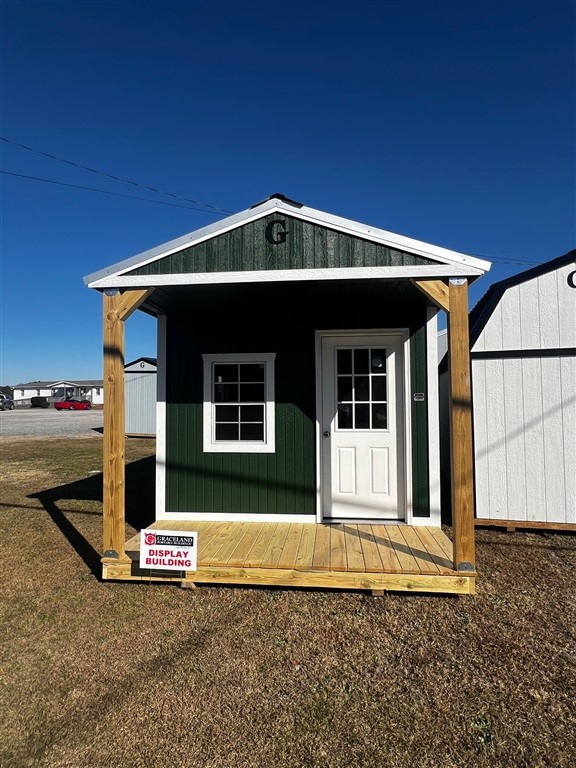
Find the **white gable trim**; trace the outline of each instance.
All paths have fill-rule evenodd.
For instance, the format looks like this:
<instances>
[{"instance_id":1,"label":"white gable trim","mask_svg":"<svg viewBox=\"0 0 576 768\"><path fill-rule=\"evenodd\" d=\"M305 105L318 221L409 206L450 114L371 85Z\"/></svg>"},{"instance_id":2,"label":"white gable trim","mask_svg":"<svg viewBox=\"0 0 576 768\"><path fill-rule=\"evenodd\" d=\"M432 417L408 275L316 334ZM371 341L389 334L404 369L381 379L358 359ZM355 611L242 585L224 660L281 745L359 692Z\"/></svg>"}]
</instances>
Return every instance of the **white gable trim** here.
<instances>
[{"instance_id":1,"label":"white gable trim","mask_svg":"<svg viewBox=\"0 0 576 768\"><path fill-rule=\"evenodd\" d=\"M436 265L430 266L423 265L417 266L340 268L328 269L269 270L253 271L194 273L176 274L111 276L100 280L91 287L106 288L131 288L153 286L220 284L231 283L337 280L419 278L439 278L457 276L482 275L483 271L462 266Z\"/></svg>"},{"instance_id":2,"label":"white gable trim","mask_svg":"<svg viewBox=\"0 0 576 768\"><path fill-rule=\"evenodd\" d=\"M309 222L329 227L348 235L363 238L379 244L420 256L450 263L465 264L479 268L483 272L489 270L491 263L484 260L411 238L350 220L304 207L291 215ZM284 206L287 208L286 213L291 213L289 206Z\"/></svg>"},{"instance_id":3,"label":"white gable trim","mask_svg":"<svg viewBox=\"0 0 576 768\"><path fill-rule=\"evenodd\" d=\"M348 235L365 239L375 243L448 264L467 266L470 271L465 274L481 274L490 269L490 262L444 248L339 217L304 206L297 208L278 199L271 199L254 208L239 213L179 238L139 254L86 277L84 281L89 287L96 288L105 287L104 280L111 277L118 277L127 272L171 255L179 251L199 244L207 240L264 217L272 212L277 212L315 224L328 227Z\"/></svg>"},{"instance_id":4,"label":"white gable trim","mask_svg":"<svg viewBox=\"0 0 576 768\"><path fill-rule=\"evenodd\" d=\"M265 211L247 217L244 212L198 230L182 237L161 245L113 265L106 269L88 276L84 280L88 287L102 287L101 278L107 275L120 275L127 271L142 267L190 247L197 245L218 235L224 234L244 224L249 223L265 216L270 211Z\"/></svg>"},{"instance_id":5,"label":"white gable trim","mask_svg":"<svg viewBox=\"0 0 576 768\"><path fill-rule=\"evenodd\" d=\"M103 386L102 384L98 385L98 384L89 385L85 384L82 384L65 380L60 380L48 385L53 388L63 385L64 386L69 386L78 387L85 386L83 387L98 386Z\"/></svg>"}]
</instances>

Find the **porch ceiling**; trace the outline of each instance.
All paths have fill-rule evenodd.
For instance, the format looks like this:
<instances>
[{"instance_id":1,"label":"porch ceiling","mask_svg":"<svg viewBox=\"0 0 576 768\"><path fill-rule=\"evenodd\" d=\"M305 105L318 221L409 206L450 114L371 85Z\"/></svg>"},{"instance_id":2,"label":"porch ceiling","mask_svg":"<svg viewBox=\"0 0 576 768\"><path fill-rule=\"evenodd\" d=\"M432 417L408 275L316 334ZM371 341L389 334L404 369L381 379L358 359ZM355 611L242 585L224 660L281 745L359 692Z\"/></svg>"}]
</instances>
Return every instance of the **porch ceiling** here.
<instances>
[{"instance_id":1,"label":"porch ceiling","mask_svg":"<svg viewBox=\"0 0 576 768\"><path fill-rule=\"evenodd\" d=\"M279 288L286 290L286 283L244 283L236 285L231 284L215 285L182 285L157 287L138 309L152 316L165 315L169 310L177 312L188 308L195 303L215 305L221 302L228 302L246 297L254 300L258 295L269 296ZM374 280L336 281L304 281L290 284L290 289L299 302L316 302L325 287L335 293L341 292L343 298L351 296L351 292L357 292L368 301L372 298L379 301L393 299L395 303L404 305L408 303L418 306L433 306L432 302L407 279Z\"/></svg>"}]
</instances>

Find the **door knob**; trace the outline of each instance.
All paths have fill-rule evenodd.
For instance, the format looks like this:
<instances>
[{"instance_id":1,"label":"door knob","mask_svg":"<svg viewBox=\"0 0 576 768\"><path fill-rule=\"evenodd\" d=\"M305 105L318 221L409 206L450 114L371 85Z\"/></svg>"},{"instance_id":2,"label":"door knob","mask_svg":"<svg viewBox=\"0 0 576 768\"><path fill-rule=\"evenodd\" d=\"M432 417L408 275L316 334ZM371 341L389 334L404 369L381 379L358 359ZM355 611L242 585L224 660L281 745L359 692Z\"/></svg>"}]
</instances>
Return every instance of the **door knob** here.
<instances>
[{"instance_id":1,"label":"door knob","mask_svg":"<svg viewBox=\"0 0 576 768\"><path fill-rule=\"evenodd\" d=\"M323 437L326 438L330 437L330 432L328 431L324 431L323 433Z\"/></svg>"}]
</instances>

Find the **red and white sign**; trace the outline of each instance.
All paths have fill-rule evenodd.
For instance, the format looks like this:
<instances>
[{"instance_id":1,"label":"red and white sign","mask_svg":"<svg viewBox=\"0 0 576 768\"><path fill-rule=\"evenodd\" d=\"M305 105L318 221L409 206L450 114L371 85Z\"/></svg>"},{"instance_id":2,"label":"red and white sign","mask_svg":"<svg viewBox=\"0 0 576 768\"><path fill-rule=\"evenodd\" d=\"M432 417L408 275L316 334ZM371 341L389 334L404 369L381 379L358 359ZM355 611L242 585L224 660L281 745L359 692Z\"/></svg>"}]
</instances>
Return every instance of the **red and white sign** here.
<instances>
[{"instance_id":1,"label":"red and white sign","mask_svg":"<svg viewBox=\"0 0 576 768\"><path fill-rule=\"evenodd\" d=\"M144 569L159 570L195 571L197 567L197 532L147 529L142 529L140 535L140 567Z\"/></svg>"}]
</instances>

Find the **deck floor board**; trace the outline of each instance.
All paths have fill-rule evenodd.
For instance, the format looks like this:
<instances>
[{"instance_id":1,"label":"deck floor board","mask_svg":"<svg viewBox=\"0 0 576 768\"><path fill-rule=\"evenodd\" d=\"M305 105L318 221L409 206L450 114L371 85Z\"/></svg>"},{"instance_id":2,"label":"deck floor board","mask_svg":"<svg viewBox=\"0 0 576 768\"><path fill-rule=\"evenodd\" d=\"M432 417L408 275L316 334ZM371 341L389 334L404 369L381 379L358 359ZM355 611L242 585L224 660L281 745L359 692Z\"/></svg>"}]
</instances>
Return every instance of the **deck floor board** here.
<instances>
[{"instance_id":1,"label":"deck floor board","mask_svg":"<svg viewBox=\"0 0 576 768\"><path fill-rule=\"evenodd\" d=\"M416 590L474 594L475 574L464 576L452 568L452 544L441 528L382 523L360 524L351 522L328 524L304 523L191 521L162 520L150 525L149 529L197 531L198 537L198 555L197 570L179 576L170 571L164 580L160 574L138 570L139 534L131 537L125 544L134 566L109 563L104 564L104 578L132 580L147 579L210 583L303 586L342 588Z\"/></svg>"},{"instance_id":2,"label":"deck floor board","mask_svg":"<svg viewBox=\"0 0 576 768\"><path fill-rule=\"evenodd\" d=\"M383 564L378 545L376 542L371 526L367 526L365 531L363 527L359 532L359 537L365 563L365 568L367 572L378 573L383 571Z\"/></svg>"},{"instance_id":3,"label":"deck floor board","mask_svg":"<svg viewBox=\"0 0 576 768\"><path fill-rule=\"evenodd\" d=\"M295 568L298 554L303 533L303 526L297 523L293 523L288 526L286 535L286 539L276 567L281 569L292 570Z\"/></svg>"},{"instance_id":4,"label":"deck floor board","mask_svg":"<svg viewBox=\"0 0 576 768\"><path fill-rule=\"evenodd\" d=\"M399 561L400 567L403 572L421 572L416 560L401 531L402 526L387 526L387 531L388 535Z\"/></svg>"},{"instance_id":5,"label":"deck floor board","mask_svg":"<svg viewBox=\"0 0 576 768\"><path fill-rule=\"evenodd\" d=\"M317 526L314 550L312 561L312 569L325 571L330 569L330 550L331 526Z\"/></svg>"},{"instance_id":6,"label":"deck floor board","mask_svg":"<svg viewBox=\"0 0 576 768\"><path fill-rule=\"evenodd\" d=\"M309 569L312 564L317 526L313 524L309 524L304 527L302 532L302 536L300 540L300 544L295 562L295 569Z\"/></svg>"},{"instance_id":7,"label":"deck floor board","mask_svg":"<svg viewBox=\"0 0 576 768\"><path fill-rule=\"evenodd\" d=\"M414 531L421 541L423 548L427 551L428 555L438 568L440 573L450 572L452 569L451 553L447 553L445 548L441 545L439 549L439 543L429 528L421 527L415 527ZM441 535L445 538L444 534L440 531Z\"/></svg>"},{"instance_id":8,"label":"deck floor board","mask_svg":"<svg viewBox=\"0 0 576 768\"><path fill-rule=\"evenodd\" d=\"M342 525L332 525L331 530L330 565L330 571L343 572L347 571L347 557L345 543L345 537Z\"/></svg>"},{"instance_id":9,"label":"deck floor board","mask_svg":"<svg viewBox=\"0 0 576 768\"><path fill-rule=\"evenodd\" d=\"M402 531L402 534L406 543L410 550L412 555L415 559L420 572L425 573L439 573L439 569L434 559L425 548L421 539L414 528L406 526Z\"/></svg>"},{"instance_id":10,"label":"deck floor board","mask_svg":"<svg viewBox=\"0 0 576 768\"><path fill-rule=\"evenodd\" d=\"M344 526L346 553L347 551L347 571L362 572L366 570L365 562L359 535L358 525L352 524L346 524Z\"/></svg>"},{"instance_id":11,"label":"deck floor board","mask_svg":"<svg viewBox=\"0 0 576 768\"><path fill-rule=\"evenodd\" d=\"M274 530L270 536L269 536L267 544L262 553L261 564L260 564L262 568L270 568L274 567L282 548L286 535L286 527L276 523Z\"/></svg>"},{"instance_id":12,"label":"deck floor board","mask_svg":"<svg viewBox=\"0 0 576 768\"><path fill-rule=\"evenodd\" d=\"M375 541L378 547L384 572L393 573L402 572L401 565L393 545L388 534L388 526L377 524L372 524L371 529Z\"/></svg>"},{"instance_id":13,"label":"deck floor board","mask_svg":"<svg viewBox=\"0 0 576 768\"><path fill-rule=\"evenodd\" d=\"M244 563L248 553L254 544L254 540L258 533L259 527L256 523L250 522L245 525L237 543L230 555L226 563L227 567L242 567Z\"/></svg>"}]
</instances>

